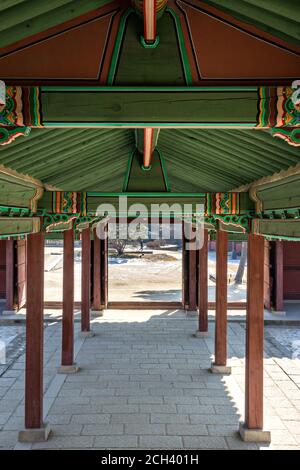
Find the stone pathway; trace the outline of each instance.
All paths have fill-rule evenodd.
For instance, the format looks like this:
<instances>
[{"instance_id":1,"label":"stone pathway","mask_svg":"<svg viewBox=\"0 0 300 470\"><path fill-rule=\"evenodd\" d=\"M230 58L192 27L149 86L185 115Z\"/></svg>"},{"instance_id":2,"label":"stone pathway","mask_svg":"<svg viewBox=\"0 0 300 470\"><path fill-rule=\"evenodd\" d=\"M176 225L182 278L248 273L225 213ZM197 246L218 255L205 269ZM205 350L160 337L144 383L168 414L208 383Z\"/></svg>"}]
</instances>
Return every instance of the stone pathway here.
<instances>
[{"instance_id":1,"label":"stone pathway","mask_svg":"<svg viewBox=\"0 0 300 470\"><path fill-rule=\"evenodd\" d=\"M109 310L102 319L93 320L94 337L83 340L76 337L75 347L78 365L82 368L77 375L56 375L56 368L60 360L60 323L49 324L45 329L45 420L50 423L53 432L48 442L26 445L17 443L17 432L23 425L23 393L24 355L19 357L0 378L0 448L35 449L103 449L107 448L136 449L300 449L300 367L298 359L292 359L292 353L278 342L273 330L282 327L266 327L265 392L265 426L273 432L271 446L243 443L237 434L238 422L242 418L244 405L244 347L245 323L230 323L228 327L229 351L229 363L232 367L232 375L227 377L215 376L208 371L214 347L213 321L207 339L197 339L191 336L197 325L197 320L178 311L119 311ZM79 327L76 323L76 333Z\"/></svg>"}]
</instances>

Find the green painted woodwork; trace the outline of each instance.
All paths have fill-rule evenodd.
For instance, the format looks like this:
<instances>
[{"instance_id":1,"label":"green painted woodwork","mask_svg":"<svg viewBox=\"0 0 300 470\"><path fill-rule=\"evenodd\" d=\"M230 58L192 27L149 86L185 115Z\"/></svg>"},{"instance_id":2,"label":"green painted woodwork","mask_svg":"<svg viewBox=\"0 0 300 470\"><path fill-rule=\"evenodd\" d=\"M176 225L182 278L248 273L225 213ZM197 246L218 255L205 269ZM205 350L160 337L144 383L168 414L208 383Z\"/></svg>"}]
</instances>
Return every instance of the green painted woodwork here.
<instances>
[{"instance_id":1,"label":"green painted woodwork","mask_svg":"<svg viewBox=\"0 0 300 470\"><path fill-rule=\"evenodd\" d=\"M163 152L172 191L178 192L197 191L219 192L231 190L240 186L294 165L299 162L300 152L299 148L287 145L284 141L272 137L269 133L257 130L197 129L163 129L160 133L158 143L159 147Z\"/></svg>"},{"instance_id":2,"label":"green painted woodwork","mask_svg":"<svg viewBox=\"0 0 300 470\"><path fill-rule=\"evenodd\" d=\"M41 179L43 183L51 185L66 191L100 190L105 191L121 191L129 153L134 146L134 134L132 130L112 129L33 129L22 145L20 140L0 149L0 163L17 171Z\"/></svg>"},{"instance_id":3,"label":"green painted woodwork","mask_svg":"<svg viewBox=\"0 0 300 470\"><path fill-rule=\"evenodd\" d=\"M228 241L247 241L248 239L248 234L246 233L241 233L235 232L237 233L228 233ZM214 231L210 231L209 235L209 239L212 241L215 241L216 239L216 232Z\"/></svg>"},{"instance_id":4,"label":"green painted woodwork","mask_svg":"<svg viewBox=\"0 0 300 470\"><path fill-rule=\"evenodd\" d=\"M151 164L151 168L146 171L142 168L143 160L143 155L136 150L130 157L130 169L127 184L125 188L124 186L124 191L129 192L163 192L167 190L163 169L159 152L156 150L153 152Z\"/></svg>"},{"instance_id":5,"label":"green painted woodwork","mask_svg":"<svg viewBox=\"0 0 300 470\"><path fill-rule=\"evenodd\" d=\"M256 191L256 197L260 202L262 212L269 211L274 211L280 209L287 209L300 208L300 174L296 174L287 178L274 182L264 185L258 187Z\"/></svg>"},{"instance_id":6,"label":"green painted woodwork","mask_svg":"<svg viewBox=\"0 0 300 470\"><path fill-rule=\"evenodd\" d=\"M134 204L143 204L149 212L151 208L151 204L161 205L162 213L165 213L166 207L162 204L166 204L174 208L176 215L182 215L184 203L187 205L187 210L192 213L196 211L196 204L204 204L205 200L205 195L197 195L183 196L179 194L175 196L170 195L166 193L163 195L153 193L147 197L145 194L141 195L132 195L127 197L127 210ZM93 196L88 196L88 211L92 213L96 213L98 207L102 204L112 205L111 207L107 206L112 215L126 215L126 206L122 207L119 207L119 197L113 195ZM136 217L136 213L133 211L129 211L129 216ZM146 213L142 213L141 216L147 216L148 212ZM119 195L125 196L127 194L125 193ZM158 206L154 208L158 211ZM155 212L157 217L159 214Z\"/></svg>"},{"instance_id":7,"label":"green painted woodwork","mask_svg":"<svg viewBox=\"0 0 300 470\"><path fill-rule=\"evenodd\" d=\"M289 145L279 139L274 139L269 133L259 130L221 129L160 129L157 148L162 152L161 158L166 167L164 173L168 175L171 192L178 193L225 192L295 165L299 162L300 149ZM32 129L29 136L13 142L0 148L0 163L6 167L39 179L44 183L65 191L93 191L105 193L122 192L126 173L128 169L128 158L135 146L135 135L132 129L44 129ZM9 202L7 199L0 204L20 206L25 205L18 200Z\"/></svg>"},{"instance_id":8,"label":"green painted woodwork","mask_svg":"<svg viewBox=\"0 0 300 470\"><path fill-rule=\"evenodd\" d=\"M30 208L26 208L7 206L2 206L1 204L0 209L0 217L29 217L33 215L33 213Z\"/></svg>"},{"instance_id":9,"label":"green painted woodwork","mask_svg":"<svg viewBox=\"0 0 300 470\"><path fill-rule=\"evenodd\" d=\"M9 237L10 236L21 235L38 232L40 229L40 219L37 217L21 217L23 218L15 217L0 217L0 232L1 238Z\"/></svg>"},{"instance_id":10,"label":"green painted woodwork","mask_svg":"<svg viewBox=\"0 0 300 470\"><path fill-rule=\"evenodd\" d=\"M145 49L140 42L140 38L143 33L143 22L134 12L127 17L122 44L113 82L111 83L117 86L131 84L132 86L147 85L186 85L186 81L181 59L181 54L177 37L176 23L170 13L165 13L158 23L157 28L160 39L159 46L155 48L149 48Z\"/></svg>"},{"instance_id":11,"label":"green painted woodwork","mask_svg":"<svg viewBox=\"0 0 300 470\"><path fill-rule=\"evenodd\" d=\"M4 47L30 36L41 32L93 10L111 2L113 0L53 0L49 1L33 0L28 0L19 2L2 1L0 4L0 14L1 18L0 29L0 47Z\"/></svg>"},{"instance_id":12,"label":"green painted woodwork","mask_svg":"<svg viewBox=\"0 0 300 470\"><path fill-rule=\"evenodd\" d=\"M281 239L300 240L300 220L295 219L287 220L280 219L276 220L256 219L253 222L253 229L254 233L264 236L268 238Z\"/></svg>"},{"instance_id":13,"label":"green painted woodwork","mask_svg":"<svg viewBox=\"0 0 300 470\"><path fill-rule=\"evenodd\" d=\"M98 90L56 87L42 87L41 100L43 112L43 125L50 126L66 125L73 126L80 125L93 126L123 125L135 127L148 125L158 127L166 125L197 126L212 125L255 126L257 113L257 89L241 91L209 90L201 88L185 88L174 90L166 88L164 93L150 89L146 91L135 89L119 90L115 88L98 89Z\"/></svg>"},{"instance_id":14,"label":"green painted woodwork","mask_svg":"<svg viewBox=\"0 0 300 470\"><path fill-rule=\"evenodd\" d=\"M300 45L300 31L299 27L300 19L300 10L298 0L223 0L206 0L206 3L225 11L238 19L254 25L261 29L266 31L286 41Z\"/></svg>"},{"instance_id":15,"label":"green painted woodwork","mask_svg":"<svg viewBox=\"0 0 300 470\"><path fill-rule=\"evenodd\" d=\"M7 206L14 206L22 208L27 208L33 210L35 206L41 190L40 186L30 181L24 177L24 180L12 174L5 173L0 169L0 205Z\"/></svg>"}]
</instances>

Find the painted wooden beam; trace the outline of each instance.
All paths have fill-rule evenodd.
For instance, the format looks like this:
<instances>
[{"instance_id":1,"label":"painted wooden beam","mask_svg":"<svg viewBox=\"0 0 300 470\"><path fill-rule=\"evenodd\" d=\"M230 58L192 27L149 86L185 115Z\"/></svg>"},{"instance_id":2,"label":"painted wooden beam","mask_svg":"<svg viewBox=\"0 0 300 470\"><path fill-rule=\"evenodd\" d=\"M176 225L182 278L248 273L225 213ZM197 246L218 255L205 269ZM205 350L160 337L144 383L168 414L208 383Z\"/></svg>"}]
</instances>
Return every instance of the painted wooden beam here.
<instances>
[{"instance_id":1,"label":"painted wooden beam","mask_svg":"<svg viewBox=\"0 0 300 470\"><path fill-rule=\"evenodd\" d=\"M156 38L156 0L143 0L143 8L144 30L144 39L147 44L153 44Z\"/></svg>"},{"instance_id":2,"label":"painted wooden beam","mask_svg":"<svg viewBox=\"0 0 300 470\"><path fill-rule=\"evenodd\" d=\"M91 244L90 229L89 227L82 230L82 277L81 284L82 282L81 301L81 328L82 332L90 332L90 306L91 284Z\"/></svg>"},{"instance_id":3,"label":"painted wooden beam","mask_svg":"<svg viewBox=\"0 0 300 470\"><path fill-rule=\"evenodd\" d=\"M62 357L61 362L62 366L72 366L74 362L74 231L73 228L64 232L63 263L63 305L62 328Z\"/></svg>"},{"instance_id":4,"label":"painted wooden beam","mask_svg":"<svg viewBox=\"0 0 300 470\"><path fill-rule=\"evenodd\" d=\"M199 252L198 282L198 297L199 315L198 319L199 323L199 332L204 332L208 331L208 231L204 229L203 234L203 245Z\"/></svg>"},{"instance_id":5,"label":"painted wooden beam","mask_svg":"<svg viewBox=\"0 0 300 470\"><path fill-rule=\"evenodd\" d=\"M252 87L235 89L193 88L144 88L129 89L127 88L41 87L40 101L43 111L42 124L46 127L76 127L80 126L95 127L189 127L237 127L252 128L257 125L257 87Z\"/></svg>"},{"instance_id":6,"label":"painted wooden beam","mask_svg":"<svg viewBox=\"0 0 300 470\"><path fill-rule=\"evenodd\" d=\"M36 211L38 200L43 196L43 185L40 181L7 168L0 164L0 205L14 206L28 208L32 211Z\"/></svg>"},{"instance_id":7,"label":"painted wooden beam","mask_svg":"<svg viewBox=\"0 0 300 470\"><path fill-rule=\"evenodd\" d=\"M39 217L4 217L0 216L0 237L4 237L15 236L25 234L36 233L40 231L41 223Z\"/></svg>"},{"instance_id":8,"label":"painted wooden beam","mask_svg":"<svg viewBox=\"0 0 300 470\"><path fill-rule=\"evenodd\" d=\"M25 375L25 428L34 429L42 428L43 424L43 352L44 348L43 344L44 338L43 312L44 292L44 233L40 233L28 235L27 248L27 292L26 297L27 301L26 306L26 352Z\"/></svg>"},{"instance_id":9,"label":"painted wooden beam","mask_svg":"<svg viewBox=\"0 0 300 470\"><path fill-rule=\"evenodd\" d=\"M143 169L149 169L151 165L152 157L154 151L157 144L160 129L148 127L143 129L135 129L135 138L136 146L139 152L139 153L143 155Z\"/></svg>"},{"instance_id":10,"label":"painted wooden beam","mask_svg":"<svg viewBox=\"0 0 300 470\"><path fill-rule=\"evenodd\" d=\"M217 231L216 246L216 303L215 326L215 360L212 366L212 371L218 373L227 372L226 368L227 360L227 269L228 247L228 238L227 233L219 230Z\"/></svg>"},{"instance_id":11,"label":"painted wooden beam","mask_svg":"<svg viewBox=\"0 0 300 470\"><path fill-rule=\"evenodd\" d=\"M261 235L270 239L295 240L300 240L300 219L252 219L252 231L254 234Z\"/></svg>"}]
</instances>

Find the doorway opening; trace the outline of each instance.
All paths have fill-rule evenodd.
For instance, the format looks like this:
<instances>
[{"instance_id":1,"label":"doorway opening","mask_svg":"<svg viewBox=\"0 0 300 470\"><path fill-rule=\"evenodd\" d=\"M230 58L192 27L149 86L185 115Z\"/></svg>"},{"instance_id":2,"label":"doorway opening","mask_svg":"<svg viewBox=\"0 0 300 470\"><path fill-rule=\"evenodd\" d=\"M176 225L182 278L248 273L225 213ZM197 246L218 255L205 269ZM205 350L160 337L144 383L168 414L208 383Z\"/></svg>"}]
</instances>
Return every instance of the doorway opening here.
<instances>
[{"instance_id":1,"label":"doorway opening","mask_svg":"<svg viewBox=\"0 0 300 470\"><path fill-rule=\"evenodd\" d=\"M132 237L130 231L130 224L128 224L127 237L120 239L118 226L114 237L110 236L110 226L109 228L108 251L108 296L109 306L113 307L129 306L151 306L155 307L167 305L177 307L182 307L182 222L170 224L159 223L153 224L143 223L139 228L139 234Z\"/></svg>"}]
</instances>

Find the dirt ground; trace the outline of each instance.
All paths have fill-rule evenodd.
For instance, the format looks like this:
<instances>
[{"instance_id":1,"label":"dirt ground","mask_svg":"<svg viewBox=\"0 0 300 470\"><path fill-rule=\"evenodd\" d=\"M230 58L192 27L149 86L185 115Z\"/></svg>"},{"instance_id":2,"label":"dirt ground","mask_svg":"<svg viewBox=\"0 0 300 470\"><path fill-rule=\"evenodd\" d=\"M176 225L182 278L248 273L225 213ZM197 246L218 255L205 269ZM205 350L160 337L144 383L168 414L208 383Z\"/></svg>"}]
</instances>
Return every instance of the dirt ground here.
<instances>
[{"instance_id":1,"label":"dirt ground","mask_svg":"<svg viewBox=\"0 0 300 470\"><path fill-rule=\"evenodd\" d=\"M108 295L109 301L181 301L182 295L182 252L170 251L162 250L153 250L153 255L145 253L145 257L139 257L138 252L135 258L131 254L130 258L123 257L109 256L109 272ZM62 247L58 246L52 247L47 246L45 250L45 301L53 300L62 301ZM81 301L81 263L80 248L76 248L75 253L75 301ZM246 301L246 282L244 278L244 283L240 286L236 286L232 283L228 285L228 301ZM215 283L213 279L215 275L215 253L209 252L209 273L210 277L208 291L210 302L215 300ZM238 266L238 260L232 261L229 254L228 261L228 273L233 278Z\"/></svg>"}]
</instances>

